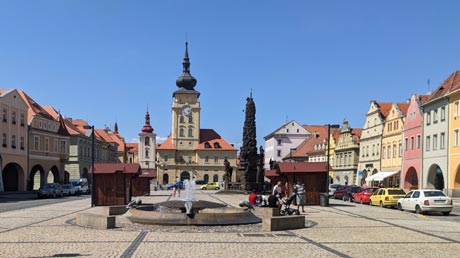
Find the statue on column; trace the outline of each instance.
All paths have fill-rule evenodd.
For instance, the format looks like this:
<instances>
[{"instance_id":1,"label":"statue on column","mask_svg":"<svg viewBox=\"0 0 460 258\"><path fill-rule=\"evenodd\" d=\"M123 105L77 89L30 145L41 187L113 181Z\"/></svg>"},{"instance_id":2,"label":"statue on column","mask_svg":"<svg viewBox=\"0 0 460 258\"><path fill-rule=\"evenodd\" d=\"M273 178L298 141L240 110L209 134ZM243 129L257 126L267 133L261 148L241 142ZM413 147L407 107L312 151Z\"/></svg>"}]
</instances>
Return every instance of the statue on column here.
<instances>
[{"instance_id":1,"label":"statue on column","mask_svg":"<svg viewBox=\"0 0 460 258\"><path fill-rule=\"evenodd\" d=\"M243 182L244 190L247 191L257 190L257 176L258 156L257 152L256 129L255 117L256 111L255 104L251 94L247 99L246 107L245 112L245 120L243 130L243 142L242 146L240 150L240 164L244 170Z\"/></svg>"}]
</instances>

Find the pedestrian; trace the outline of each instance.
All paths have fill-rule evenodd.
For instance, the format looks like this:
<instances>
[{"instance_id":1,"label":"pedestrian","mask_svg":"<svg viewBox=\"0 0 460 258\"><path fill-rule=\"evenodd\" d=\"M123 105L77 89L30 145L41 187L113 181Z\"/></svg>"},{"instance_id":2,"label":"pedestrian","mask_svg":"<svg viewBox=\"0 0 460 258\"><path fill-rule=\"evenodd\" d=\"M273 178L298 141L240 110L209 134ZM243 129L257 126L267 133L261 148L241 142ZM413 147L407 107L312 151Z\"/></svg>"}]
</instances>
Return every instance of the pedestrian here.
<instances>
[{"instance_id":1,"label":"pedestrian","mask_svg":"<svg viewBox=\"0 0 460 258\"><path fill-rule=\"evenodd\" d=\"M295 186L295 191L297 194L296 199L297 207L298 211L300 206L302 207L302 212L305 212L304 208L305 202L305 187L303 183L300 178L297 178L297 182Z\"/></svg>"},{"instance_id":2,"label":"pedestrian","mask_svg":"<svg viewBox=\"0 0 460 258\"><path fill-rule=\"evenodd\" d=\"M280 199L282 196L282 192L281 183L283 182L279 181L278 181L276 185L274 186L272 191L272 195L277 196L275 195L279 195Z\"/></svg>"},{"instance_id":3,"label":"pedestrian","mask_svg":"<svg viewBox=\"0 0 460 258\"><path fill-rule=\"evenodd\" d=\"M172 194L174 198L176 195L176 187L173 187L172 190Z\"/></svg>"}]
</instances>

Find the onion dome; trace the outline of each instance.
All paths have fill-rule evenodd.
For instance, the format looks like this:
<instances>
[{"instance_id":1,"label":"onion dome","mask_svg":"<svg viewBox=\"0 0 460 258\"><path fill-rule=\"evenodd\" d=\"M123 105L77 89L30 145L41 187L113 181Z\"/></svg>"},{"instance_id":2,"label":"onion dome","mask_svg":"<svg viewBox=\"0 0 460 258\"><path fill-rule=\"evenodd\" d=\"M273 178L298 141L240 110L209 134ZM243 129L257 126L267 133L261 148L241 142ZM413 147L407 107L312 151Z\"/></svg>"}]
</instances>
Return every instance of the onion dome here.
<instances>
[{"instance_id":1,"label":"onion dome","mask_svg":"<svg viewBox=\"0 0 460 258\"><path fill-rule=\"evenodd\" d=\"M186 42L186 46L185 55L183 63L183 71L181 75L176 79L176 84L179 88L183 88L187 90L194 90L195 84L196 86L197 81L190 73L190 65L188 53L188 42Z\"/></svg>"},{"instance_id":2,"label":"onion dome","mask_svg":"<svg viewBox=\"0 0 460 258\"><path fill-rule=\"evenodd\" d=\"M153 131L153 129L150 124L150 116L148 111L147 110L145 117L145 123L141 131L144 133L152 133Z\"/></svg>"}]
</instances>

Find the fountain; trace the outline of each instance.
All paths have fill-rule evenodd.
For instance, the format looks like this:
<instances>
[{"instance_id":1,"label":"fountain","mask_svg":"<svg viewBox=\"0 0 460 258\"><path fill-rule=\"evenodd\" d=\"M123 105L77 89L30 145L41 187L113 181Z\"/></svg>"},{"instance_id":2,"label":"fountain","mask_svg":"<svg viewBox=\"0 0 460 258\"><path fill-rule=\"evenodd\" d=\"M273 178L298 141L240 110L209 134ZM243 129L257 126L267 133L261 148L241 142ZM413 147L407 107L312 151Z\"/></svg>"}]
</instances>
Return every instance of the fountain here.
<instances>
[{"instance_id":1,"label":"fountain","mask_svg":"<svg viewBox=\"0 0 460 258\"><path fill-rule=\"evenodd\" d=\"M185 191L185 197L181 200L174 200L151 204L145 204L130 208L127 213L127 217L132 223L162 225L235 225L260 223L261 219L253 214L250 210L245 210L240 208L228 207L225 204L195 199L195 180L184 180Z\"/></svg>"}]
</instances>

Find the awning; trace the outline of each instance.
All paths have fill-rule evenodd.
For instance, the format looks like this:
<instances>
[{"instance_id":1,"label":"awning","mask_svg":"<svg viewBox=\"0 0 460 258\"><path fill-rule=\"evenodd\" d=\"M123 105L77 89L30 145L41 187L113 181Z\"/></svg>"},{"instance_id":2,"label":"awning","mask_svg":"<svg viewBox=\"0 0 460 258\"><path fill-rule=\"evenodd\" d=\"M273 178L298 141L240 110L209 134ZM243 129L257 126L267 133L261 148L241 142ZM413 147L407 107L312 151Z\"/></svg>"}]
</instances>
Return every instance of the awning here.
<instances>
[{"instance_id":1,"label":"awning","mask_svg":"<svg viewBox=\"0 0 460 258\"><path fill-rule=\"evenodd\" d=\"M368 176L365 180L366 182L375 181L382 181L386 178L396 174L397 173L401 172L399 170L397 171L382 171L370 176Z\"/></svg>"}]
</instances>

